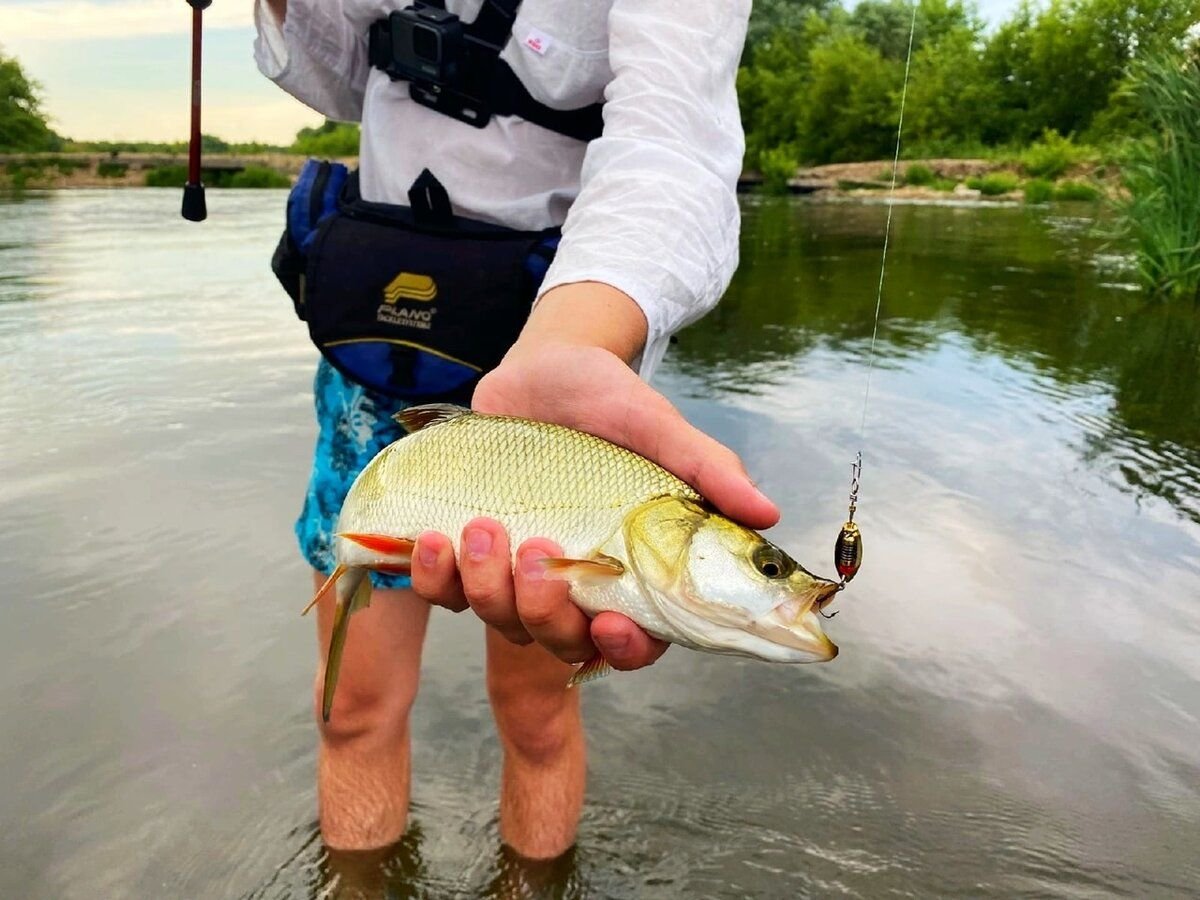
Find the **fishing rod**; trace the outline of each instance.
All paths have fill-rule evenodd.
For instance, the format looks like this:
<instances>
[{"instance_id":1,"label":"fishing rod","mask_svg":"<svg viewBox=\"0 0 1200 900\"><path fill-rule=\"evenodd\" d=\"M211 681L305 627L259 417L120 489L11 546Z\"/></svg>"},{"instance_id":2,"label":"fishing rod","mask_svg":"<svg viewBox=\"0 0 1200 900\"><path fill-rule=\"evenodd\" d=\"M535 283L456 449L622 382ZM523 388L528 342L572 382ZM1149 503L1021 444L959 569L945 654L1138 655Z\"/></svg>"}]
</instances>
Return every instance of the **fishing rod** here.
<instances>
[{"instance_id":1,"label":"fishing rod","mask_svg":"<svg viewBox=\"0 0 1200 900\"><path fill-rule=\"evenodd\" d=\"M211 4L212 0L185 0L192 8L191 90L190 111L190 129L188 171L187 181L184 187L181 214L186 220L198 222L206 219L207 213L204 186L201 180L201 73L202 51L202 12Z\"/></svg>"},{"instance_id":2,"label":"fishing rod","mask_svg":"<svg viewBox=\"0 0 1200 900\"><path fill-rule=\"evenodd\" d=\"M890 186L887 197L887 211L875 308L873 329L869 347L867 372L859 434L859 449L851 468L848 516L837 537L834 550L835 568L840 576L842 589L858 573L863 557L863 543L861 530L853 520L857 508L862 468L868 405L882 300L892 219L894 194L897 182L903 123L909 79L918 7L918 0L912 0L910 25Z\"/></svg>"}]
</instances>

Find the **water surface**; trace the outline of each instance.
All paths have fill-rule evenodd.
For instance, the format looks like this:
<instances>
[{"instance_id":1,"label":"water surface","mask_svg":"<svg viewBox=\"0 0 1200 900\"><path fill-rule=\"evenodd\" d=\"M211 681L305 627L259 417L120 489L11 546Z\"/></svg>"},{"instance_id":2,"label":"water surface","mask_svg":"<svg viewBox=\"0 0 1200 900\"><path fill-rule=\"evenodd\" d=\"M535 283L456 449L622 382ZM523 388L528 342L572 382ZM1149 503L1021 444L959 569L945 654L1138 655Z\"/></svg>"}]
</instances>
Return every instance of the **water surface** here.
<instances>
[{"instance_id":1,"label":"water surface","mask_svg":"<svg viewBox=\"0 0 1200 900\"><path fill-rule=\"evenodd\" d=\"M830 630L843 652L830 666L778 667L673 650L654 669L589 685L590 791L576 855L547 873L521 872L499 853L495 805L499 759L482 684L481 628L468 617L435 613L414 725L414 830L385 859L330 859L315 831L310 685L316 650L310 623L297 617L311 586L291 539L314 433L308 392L316 356L266 265L282 219L282 192L216 192L203 226L180 221L176 191L55 192L0 203L0 897L315 897L355 882L368 896L463 898L510 895L521 880L539 879L567 897L1191 896L1200 885L1200 313L1146 303L1084 210L907 206L897 208L866 431L861 508L867 559ZM700 425L736 449L785 513L773 536L811 568L828 572L859 433L884 207L746 200L742 270L723 305L675 346L658 383Z\"/></svg>"}]
</instances>

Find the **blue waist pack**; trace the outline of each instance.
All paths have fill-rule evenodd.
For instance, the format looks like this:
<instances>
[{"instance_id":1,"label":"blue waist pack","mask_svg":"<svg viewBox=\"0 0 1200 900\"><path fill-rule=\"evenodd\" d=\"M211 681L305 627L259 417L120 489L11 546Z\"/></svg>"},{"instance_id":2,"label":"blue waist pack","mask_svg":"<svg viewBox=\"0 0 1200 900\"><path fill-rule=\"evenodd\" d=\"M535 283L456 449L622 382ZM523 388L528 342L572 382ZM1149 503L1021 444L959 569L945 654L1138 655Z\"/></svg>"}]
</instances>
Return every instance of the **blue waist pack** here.
<instances>
[{"instance_id":1,"label":"blue waist pack","mask_svg":"<svg viewBox=\"0 0 1200 900\"><path fill-rule=\"evenodd\" d=\"M560 230L518 231L454 215L445 189L427 169L413 182L407 207L364 201L359 194L357 174L338 163L307 161L287 203L287 227L272 258L272 268L293 301L297 315L307 323L313 343L333 366L356 382L390 396L413 401L446 401L467 404L479 378L497 365L518 336L559 243Z\"/></svg>"}]
</instances>

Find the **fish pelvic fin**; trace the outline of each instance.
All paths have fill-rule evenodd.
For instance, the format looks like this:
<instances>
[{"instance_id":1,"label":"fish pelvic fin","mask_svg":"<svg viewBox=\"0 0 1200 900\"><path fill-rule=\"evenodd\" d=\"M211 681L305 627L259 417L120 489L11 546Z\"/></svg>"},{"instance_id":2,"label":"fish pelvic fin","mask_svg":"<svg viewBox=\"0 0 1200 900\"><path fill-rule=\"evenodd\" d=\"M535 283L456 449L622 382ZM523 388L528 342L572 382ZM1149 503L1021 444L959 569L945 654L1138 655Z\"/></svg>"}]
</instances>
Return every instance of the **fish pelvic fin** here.
<instances>
[{"instance_id":1,"label":"fish pelvic fin","mask_svg":"<svg viewBox=\"0 0 1200 900\"><path fill-rule=\"evenodd\" d=\"M322 717L325 722L329 721L350 619L353 613L369 606L372 586L366 569L355 567L345 569L345 578L338 584L338 597L325 666L322 705Z\"/></svg>"},{"instance_id":2,"label":"fish pelvic fin","mask_svg":"<svg viewBox=\"0 0 1200 900\"><path fill-rule=\"evenodd\" d=\"M540 561L547 578L570 581L602 579L618 577L625 573L626 567L619 559L598 552L586 559L577 559L552 557L544 558Z\"/></svg>"},{"instance_id":3,"label":"fish pelvic fin","mask_svg":"<svg viewBox=\"0 0 1200 900\"><path fill-rule=\"evenodd\" d=\"M301 616L307 615L338 581L347 572L347 567L342 564L338 564L324 583L318 590L313 598L303 610Z\"/></svg>"},{"instance_id":4,"label":"fish pelvic fin","mask_svg":"<svg viewBox=\"0 0 1200 900\"><path fill-rule=\"evenodd\" d=\"M462 416L471 414L471 410L453 404L435 403L409 407L395 414L392 418L411 434L424 428L454 419Z\"/></svg>"},{"instance_id":5,"label":"fish pelvic fin","mask_svg":"<svg viewBox=\"0 0 1200 900\"><path fill-rule=\"evenodd\" d=\"M579 666L568 681L567 687L571 688L604 677L612 671L612 667L599 651L593 657Z\"/></svg>"},{"instance_id":6,"label":"fish pelvic fin","mask_svg":"<svg viewBox=\"0 0 1200 900\"><path fill-rule=\"evenodd\" d=\"M337 532L334 536L343 538L370 550L383 554L390 558L383 561L394 565L409 562L415 545L413 540L380 533L361 533Z\"/></svg>"}]
</instances>

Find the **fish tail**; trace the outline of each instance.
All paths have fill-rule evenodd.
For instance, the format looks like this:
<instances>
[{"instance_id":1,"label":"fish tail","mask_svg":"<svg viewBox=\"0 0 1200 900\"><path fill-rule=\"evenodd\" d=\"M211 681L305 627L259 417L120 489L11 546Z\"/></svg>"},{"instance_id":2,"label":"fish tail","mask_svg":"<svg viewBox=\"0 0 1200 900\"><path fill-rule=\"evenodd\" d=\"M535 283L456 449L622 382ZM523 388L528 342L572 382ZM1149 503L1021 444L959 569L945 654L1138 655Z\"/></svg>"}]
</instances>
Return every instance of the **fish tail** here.
<instances>
[{"instance_id":1,"label":"fish tail","mask_svg":"<svg viewBox=\"0 0 1200 900\"><path fill-rule=\"evenodd\" d=\"M322 717L325 722L329 720L350 618L353 613L369 605L372 589L367 570L359 567L344 567L344 577L337 583L337 600L325 668L322 705Z\"/></svg>"}]
</instances>

